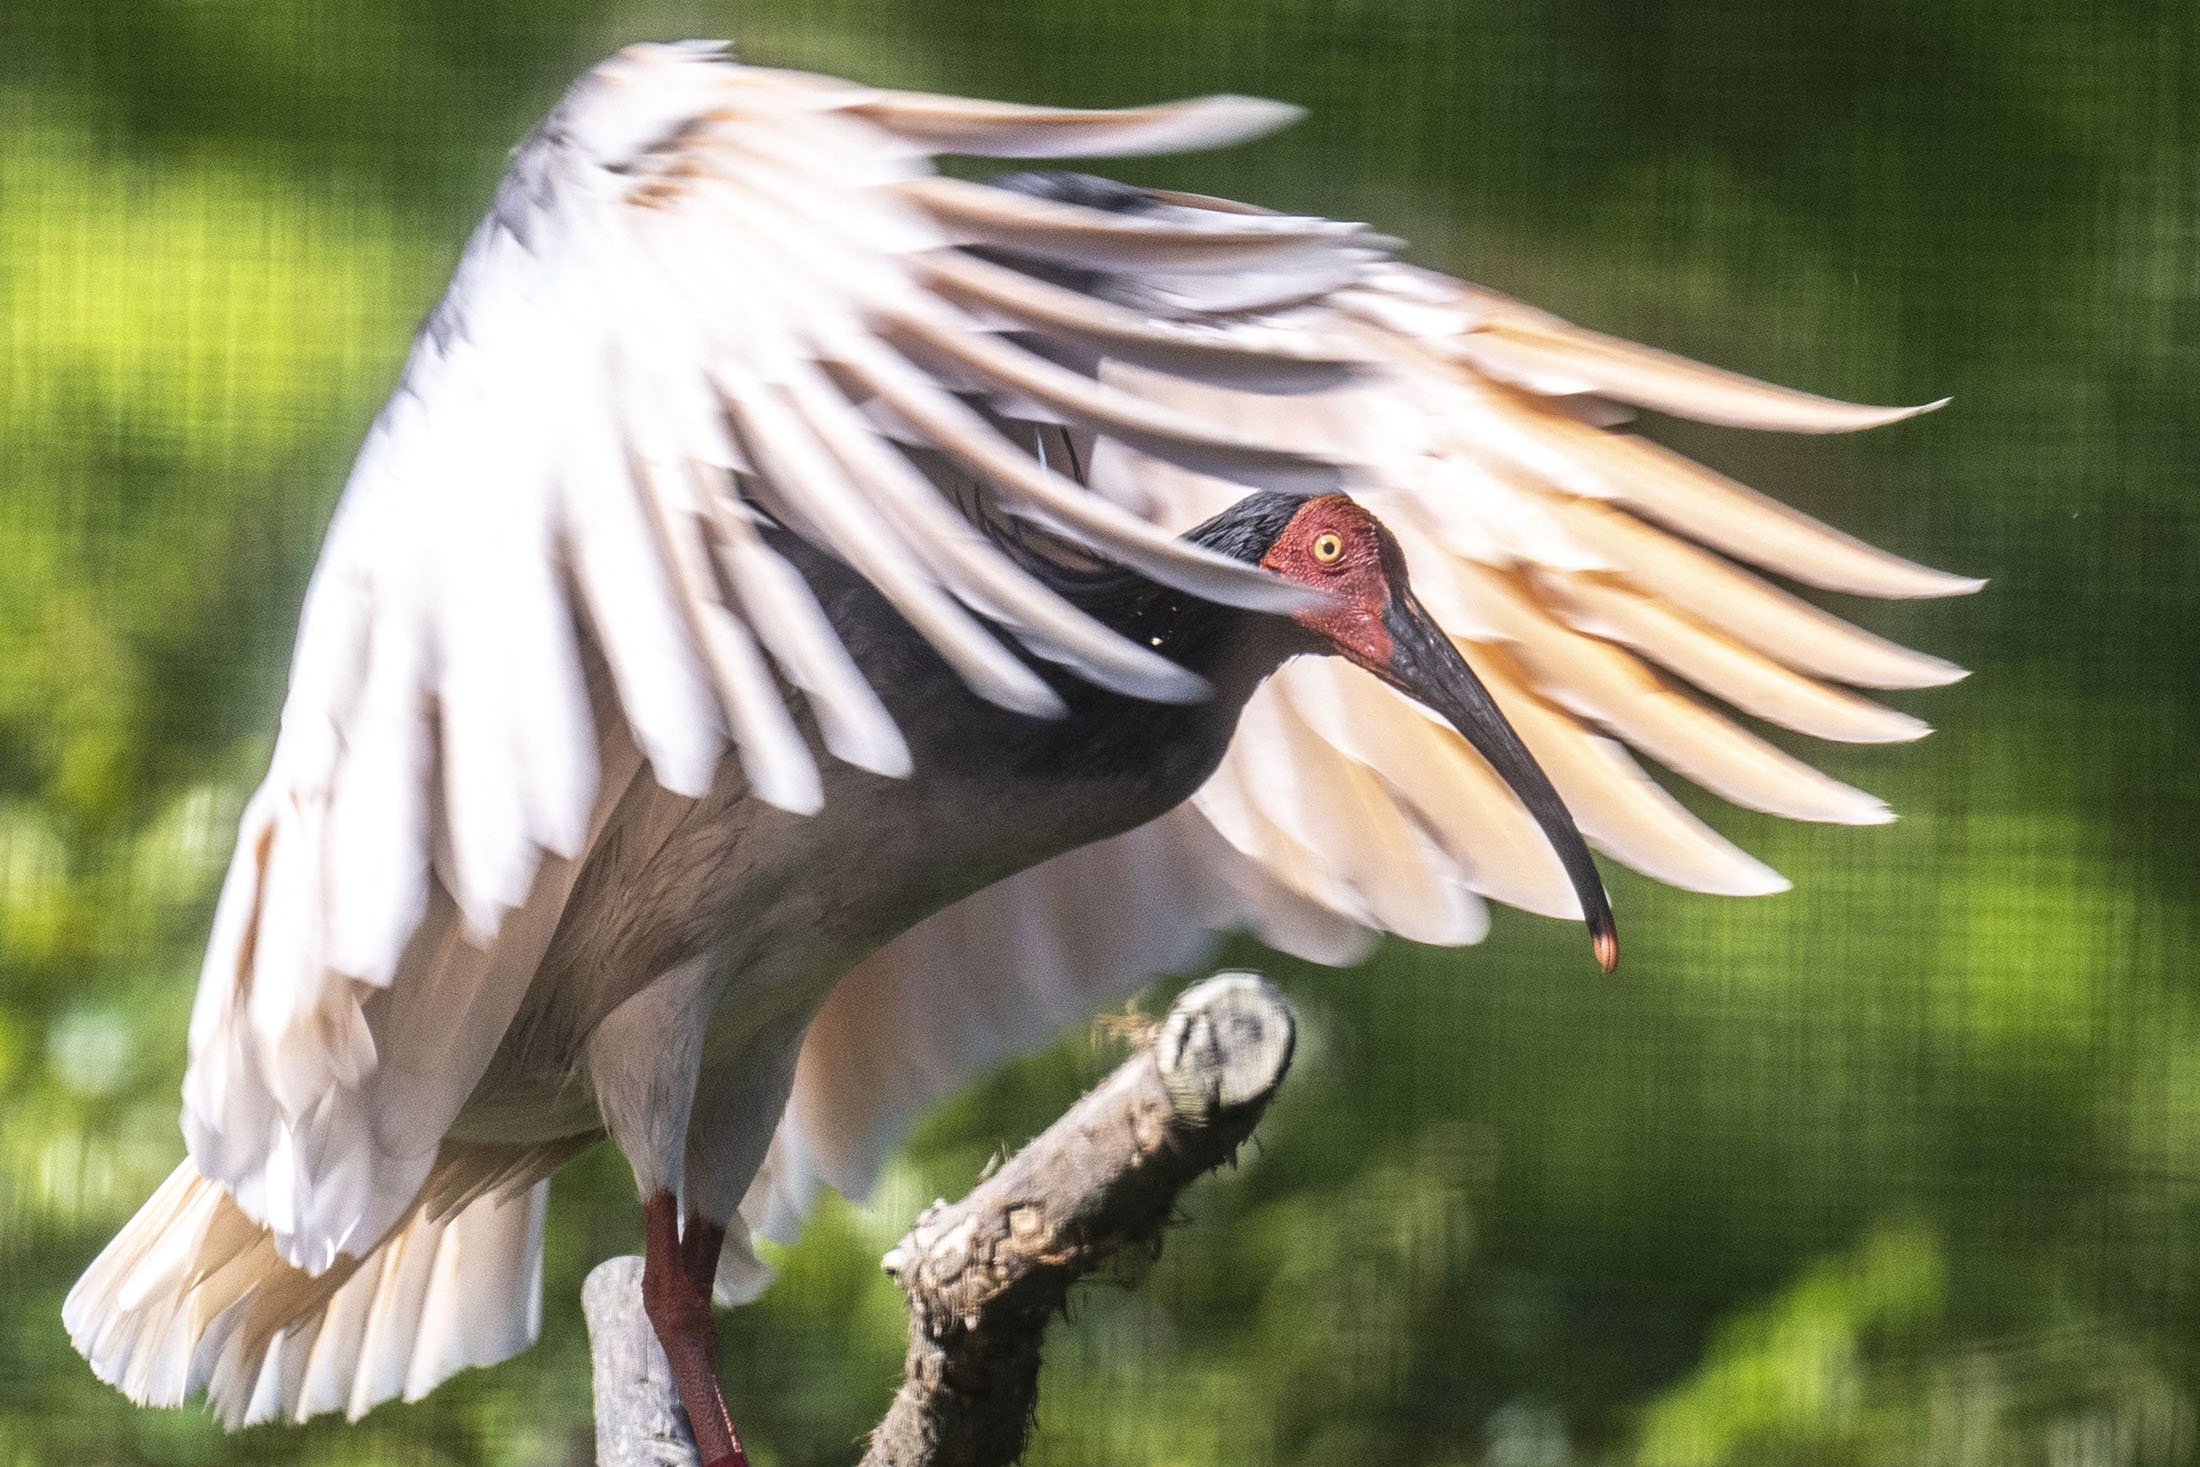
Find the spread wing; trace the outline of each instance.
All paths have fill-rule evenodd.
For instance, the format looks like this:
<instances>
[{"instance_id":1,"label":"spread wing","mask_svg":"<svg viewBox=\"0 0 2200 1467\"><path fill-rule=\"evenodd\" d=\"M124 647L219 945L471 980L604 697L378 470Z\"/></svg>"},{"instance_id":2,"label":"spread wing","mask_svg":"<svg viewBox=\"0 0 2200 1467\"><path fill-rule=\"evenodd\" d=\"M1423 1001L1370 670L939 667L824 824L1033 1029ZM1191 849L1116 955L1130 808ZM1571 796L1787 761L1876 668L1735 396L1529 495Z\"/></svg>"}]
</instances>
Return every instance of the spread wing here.
<instances>
[{"instance_id":1,"label":"spread wing","mask_svg":"<svg viewBox=\"0 0 2200 1467\"><path fill-rule=\"evenodd\" d=\"M1924 688L1956 680L1961 670L1850 625L1770 578L1871 598L1947 597L1982 584L1925 568L1857 541L1625 429L1636 407L1733 427L1813 433L1869 428L1922 410L1854 406L1753 381L1573 326L1488 290L1387 264L1324 302L1324 325L1375 366L1339 390L1282 403L1232 397L1114 363L1105 379L1279 445L1320 448L1366 466L1360 497L1401 539L1418 593L1488 685L1594 845L1625 865L1689 890L1743 895L1783 890L1784 880L1691 814L1635 763L1636 752L1736 804L1797 819L1868 825L1892 818L1884 806L1753 733L1741 715L1826 740L1889 743L1923 736L1926 725L1856 690ZM1349 961L1378 930L1439 944L1473 943L1488 929L1487 899L1562 918L1580 912L1558 860L1521 804L1450 726L1339 658L1300 658L1269 679L1247 708L1222 767L1189 804L1145 829L1020 875L923 924L867 962L832 995L813 1030L773 1155L745 1209L753 1225L784 1234L818 1180L862 1189L908 1119L986 1064L1043 1043L1063 1022L1121 1000L1156 975L1198 962L1219 930L1246 928L1291 951ZM1185 528L1226 506L1233 494L1145 455L1099 444L1093 479L1168 527Z\"/></svg>"},{"instance_id":2,"label":"spread wing","mask_svg":"<svg viewBox=\"0 0 2200 1467\"><path fill-rule=\"evenodd\" d=\"M1293 445L1317 437L1373 466L1363 500L1399 535L1418 594L1454 638L1544 767L1591 844L1622 864L1685 889L1744 896L1784 889L1783 879L1691 815L1633 762L1636 752L1736 805L1801 820L1870 825L1892 819L1885 806L1754 733L1737 714L1836 742L1895 742L1923 736L1926 725L1856 690L1926 688L1958 679L1961 669L1856 628L1766 577L1872 598L1914 598L1967 593L1981 583L1928 569L1855 540L1626 429L1632 407L1741 427L1825 433L1889 423L1920 410L1858 407L1772 387L1579 329L1481 289L1402 266L1386 266L1335 299L1381 372L1284 414L1214 398L1197 385L1162 385L1170 400ZM1560 917L1579 915L1570 887L1526 813L1452 730L1371 678L1331 659L1301 659L1264 687L1199 809L1242 855L1271 869L1296 869L1298 890L1359 921L1430 942L1473 941L1484 920L1474 896ZM1215 496L1165 463L1128 465L1166 523L1204 513Z\"/></svg>"},{"instance_id":3,"label":"spread wing","mask_svg":"<svg viewBox=\"0 0 2200 1467\"><path fill-rule=\"evenodd\" d=\"M1004 638L1107 686L1162 700L1200 697L1197 678L1091 620L1016 566L918 466L913 450L958 466L994 516L1027 519L1061 540L1200 595L1258 607L1290 594L1251 568L1177 542L1166 529L1063 476L1005 434L1004 412L1046 419L1237 485L1320 488L1336 481L1327 459L1210 424L1065 363L1121 360L1238 389L1307 389L1339 377L1338 343L1262 323L1258 297L1298 301L1358 278L1376 255L1356 226L1182 208L1130 219L1069 200L1039 200L934 176L937 151L1053 156L1201 147L1268 129L1287 111L1228 97L1115 113L1069 112L893 93L731 64L710 47L637 47L593 71L522 148L356 463L311 586L273 767L245 819L194 1012L185 1124L197 1164L275 1231L284 1258L313 1270L370 1245L402 1215L514 1014L588 851L635 780L699 795L729 752L759 797L798 812L818 807L821 780L792 699L834 757L891 775L908 772L909 751L802 580L758 532L768 522L799 534L861 572L985 698L1037 714L1059 704ZM1083 279L1135 280L1167 309L1134 310L1079 285Z\"/></svg>"}]
</instances>

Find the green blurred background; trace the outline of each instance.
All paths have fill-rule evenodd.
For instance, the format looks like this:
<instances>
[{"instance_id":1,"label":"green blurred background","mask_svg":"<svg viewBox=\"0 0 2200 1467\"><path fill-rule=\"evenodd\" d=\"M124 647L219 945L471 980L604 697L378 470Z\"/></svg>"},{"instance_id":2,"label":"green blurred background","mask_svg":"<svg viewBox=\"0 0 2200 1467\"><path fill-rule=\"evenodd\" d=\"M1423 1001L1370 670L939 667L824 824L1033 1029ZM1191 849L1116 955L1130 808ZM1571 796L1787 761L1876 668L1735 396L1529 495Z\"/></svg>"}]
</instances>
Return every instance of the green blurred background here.
<instances>
[{"instance_id":1,"label":"green blurred background","mask_svg":"<svg viewBox=\"0 0 2200 1467\"><path fill-rule=\"evenodd\" d=\"M1903 701L1944 730L1919 747L1829 751L1829 768L1892 799L1904 819L1886 830L1805 829L1720 809L1718 824L1796 879L1791 895L1730 903L1617 881L1631 946L1624 979L1585 974L1576 930L1510 913L1480 950L1387 948L1358 972L1310 971L1247 949L1303 1006L1301 1065L1240 1170L1202 1185L1140 1288L1092 1287L1051 1341L1035 1464L2099 1464L2192 1461L2200 1396L2200 987L2186 958L2196 928L2195 569L2200 567L2200 23L2190 5L1523 0L1090 0L389 1L13 0L0 11L0 1463L581 1463L589 1454L578 1278L638 1235L624 1168L599 1153L556 1188L543 1345L367 1423L222 1435L198 1412L136 1412L88 1376L57 1323L62 1291L174 1161L185 1010L237 808L266 757L302 583L348 459L514 142L590 60L634 37L730 34L750 59L1025 100L1112 104L1215 89L1283 96L1313 109L1299 128L1238 153L1128 165L1123 174L1381 224L1417 257L1601 326L1775 379L1872 402L1955 397L1947 412L1859 439L1783 441L1656 424L1659 435L1884 545L1996 583L1969 602L1853 609L1866 623L1976 668L1969 683ZM933 1117L868 1209L828 1205L765 1302L726 1321L729 1392L761 1464L849 1462L899 1374L899 1301L875 1260L918 1207L1048 1120L1113 1054L1081 1035Z\"/></svg>"}]
</instances>

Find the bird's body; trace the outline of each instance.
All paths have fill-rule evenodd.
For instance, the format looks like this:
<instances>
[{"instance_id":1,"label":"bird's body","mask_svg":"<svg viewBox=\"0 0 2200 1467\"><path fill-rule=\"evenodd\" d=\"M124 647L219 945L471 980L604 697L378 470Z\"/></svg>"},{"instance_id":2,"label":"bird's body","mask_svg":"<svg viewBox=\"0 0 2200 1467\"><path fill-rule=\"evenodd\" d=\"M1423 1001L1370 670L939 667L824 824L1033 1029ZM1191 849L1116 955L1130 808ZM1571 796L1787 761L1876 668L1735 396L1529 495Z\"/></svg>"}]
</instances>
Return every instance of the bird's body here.
<instances>
[{"instance_id":1,"label":"bird's body","mask_svg":"<svg viewBox=\"0 0 2200 1467\"><path fill-rule=\"evenodd\" d=\"M1401 266L1362 228L1060 175L976 186L933 174L933 153L1057 157L1211 146L1275 126L1284 110L1234 97L1101 114L918 96L731 64L714 48L636 47L593 71L521 150L354 468L305 605L282 732L222 892L192 1026L184 1163L85 1275L64 1314L93 1368L140 1400L171 1405L203 1390L231 1422L364 1409L521 1349L535 1334L545 1184L557 1167L607 1134L631 1162L646 1210L651 1307L701 1434L712 1433L708 1286L736 1298L757 1286L749 1229L787 1235L821 1182L859 1193L908 1118L983 1064L1195 957L1229 929L1326 961L1350 961L1379 930L1444 944L1480 938L1488 899L1588 921L1607 967L1617 951L1587 839L1632 867L1693 890L1761 894L1784 884L1681 807L1628 759L1628 743L1734 802L1798 818L1874 824L1888 813L1666 680L1788 729L1860 743L1919 737L1925 726L1847 689L1930 687L1960 672L1852 627L1743 567L1864 596L1945 596L1977 585L1874 550L1620 429L1632 406L1765 430L1839 432L1908 416L1778 389L1576 328L1481 289Z\"/></svg>"},{"instance_id":2,"label":"bird's body","mask_svg":"<svg viewBox=\"0 0 2200 1467\"><path fill-rule=\"evenodd\" d=\"M1176 595L1134 576L1109 577L1093 586L1095 609L1116 630L1136 633L1210 681L1215 695L1193 704L1156 704L1099 688L1032 660L1069 705L1067 717L1040 721L981 700L869 586L820 556L788 545L844 643L908 739L916 774L895 779L846 765L824 764L825 802L848 816L818 821L756 799L737 763L727 761L701 800L670 798L643 773L629 786L576 882L542 962L490 1067L450 1130L461 1141L537 1144L601 1130L597 1099L582 1056L604 1018L654 980L698 962L703 1006L716 1017L702 1046L702 1072L788 1077L803 1027L838 978L920 920L998 881L1068 851L1148 823L1189 798L1223 758L1244 702L1289 649L1258 617ZM777 1103L717 1120L756 1131L757 1159L777 1120Z\"/></svg>"}]
</instances>

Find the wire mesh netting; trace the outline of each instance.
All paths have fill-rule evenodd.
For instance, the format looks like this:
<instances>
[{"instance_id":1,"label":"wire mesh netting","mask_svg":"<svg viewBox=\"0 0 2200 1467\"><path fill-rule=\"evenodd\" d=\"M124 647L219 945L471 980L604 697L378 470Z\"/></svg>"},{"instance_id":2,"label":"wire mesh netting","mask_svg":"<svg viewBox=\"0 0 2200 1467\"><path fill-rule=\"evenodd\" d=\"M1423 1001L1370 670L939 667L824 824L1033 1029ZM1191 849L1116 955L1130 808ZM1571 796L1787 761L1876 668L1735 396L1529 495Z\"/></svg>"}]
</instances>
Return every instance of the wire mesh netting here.
<instances>
[{"instance_id":1,"label":"wire mesh netting","mask_svg":"<svg viewBox=\"0 0 2200 1467\"><path fill-rule=\"evenodd\" d=\"M201 1412L139 1412L89 1377L57 1319L68 1282L182 1153L175 1104L196 961L241 801L267 759L301 589L349 459L516 139L598 55L639 36L730 35L747 58L926 89L1085 105L1231 90L1305 103L1307 121L1248 150L1123 164L1119 176L1377 224L1419 259L1603 328L1776 380L1873 403L1955 398L1945 412L1857 439L1787 440L1653 422L1657 437L1880 545L1995 582L1973 600L1840 609L1974 670L1963 685L1894 699L1941 729L1923 744L1831 750L1822 761L1902 814L1877 830L1795 826L1674 792L1795 882L1781 897L1722 901L1615 878L1632 948L1623 979L1585 977L1576 929L1506 911L1483 946L1454 952L1393 943L1350 972L1232 950L1285 983L1306 1017L1307 1049L1244 1167L1204 1186L1137 1289L1091 1288L1051 1341L1034 1463L2153 1463L2191 1460L2200 1387L2200 994L2185 959L2194 933L2200 420L2200 19L2181 5L1752 6L1735 0L1088 3L315 3L89 0L0 13L0 1464L585 1461L589 1447L579 1277L639 1237L628 1173L599 1151L554 1190L541 1346L364 1422L222 1434ZM961 1192L992 1152L1035 1131L1111 1059L1107 1042L1077 1034L933 1116L866 1205L828 1204L761 1303L725 1318L728 1394L761 1463L845 1462L899 1376L902 1316L876 1259L926 1199Z\"/></svg>"}]
</instances>

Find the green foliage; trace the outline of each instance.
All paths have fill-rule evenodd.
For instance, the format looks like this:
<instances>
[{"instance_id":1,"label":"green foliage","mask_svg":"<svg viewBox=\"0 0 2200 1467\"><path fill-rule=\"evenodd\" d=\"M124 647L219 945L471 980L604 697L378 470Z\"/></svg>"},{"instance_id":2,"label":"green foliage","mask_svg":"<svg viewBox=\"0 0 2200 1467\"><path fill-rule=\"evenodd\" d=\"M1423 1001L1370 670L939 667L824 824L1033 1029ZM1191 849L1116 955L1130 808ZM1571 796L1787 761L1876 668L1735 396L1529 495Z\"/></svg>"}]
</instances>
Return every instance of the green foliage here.
<instances>
[{"instance_id":1,"label":"green foliage","mask_svg":"<svg viewBox=\"0 0 2200 1467\"><path fill-rule=\"evenodd\" d=\"M1769 1305L1736 1314L1719 1326L1701 1367L1652 1406L1644 1422L1639 1459L1643 1467L1690 1467L1734 1461L1763 1462L1769 1454L1814 1447L1848 1450L1874 1426L1866 1396L1864 1357L1873 1337L1898 1336L1939 1318L1945 1307L1945 1269L1934 1236L1919 1229L1886 1229L1869 1235L1853 1255L1810 1266Z\"/></svg>"},{"instance_id":2,"label":"green foliage","mask_svg":"<svg viewBox=\"0 0 2200 1467\"><path fill-rule=\"evenodd\" d=\"M545 1341L526 1357L365 1421L224 1437L199 1412L138 1413L89 1378L57 1324L67 1283L180 1155L174 1105L197 955L238 809L265 756L303 580L348 459L513 141L592 57L633 36L730 33L757 59L984 94L1099 104L1211 89L1279 94L1315 109L1291 134L1226 156L1128 163L1125 176L1375 222L1412 239L1416 256L1610 328L1777 379L1874 401L1957 397L1944 414L1854 441L1792 443L1658 424L1660 436L1882 544L1997 581L1970 603L1857 609L1875 627L1973 666L1970 684L1904 701L1945 730L1921 746L1834 751L1831 768L1890 797L1904 821L1883 831L1805 829L1720 810L1712 818L1796 880L1792 896L1728 903L1618 881L1629 975L1586 976L1577 933L1511 913L1470 953L1392 947L1351 974L1234 954L1283 978L1308 1017L1300 1068L1241 1169L1202 1186L1139 1287L1089 1289L1051 1345L1035 1463L1068 1464L2142 1464L2193 1458L2200 1304L2200 996L2190 978L2200 802L2193 469L2200 440L2200 16L2178 6L1586 4L1578 0L1219 0L1215 4L841 0L278 3L90 0L0 10L0 1463L532 1463L585 1459L588 1420L577 1284L590 1262L636 1241L629 1180L615 1157L593 1155L560 1179L548 1248ZM898 1300L875 1260L917 1208L1047 1121L1111 1056L1073 1039L934 1116L868 1207L826 1206L765 1300L726 1319L729 1391L764 1464L841 1462L892 1392L902 1346Z\"/></svg>"}]
</instances>

